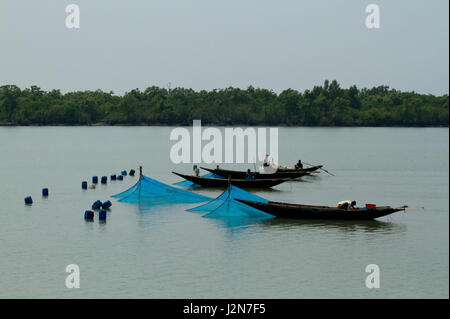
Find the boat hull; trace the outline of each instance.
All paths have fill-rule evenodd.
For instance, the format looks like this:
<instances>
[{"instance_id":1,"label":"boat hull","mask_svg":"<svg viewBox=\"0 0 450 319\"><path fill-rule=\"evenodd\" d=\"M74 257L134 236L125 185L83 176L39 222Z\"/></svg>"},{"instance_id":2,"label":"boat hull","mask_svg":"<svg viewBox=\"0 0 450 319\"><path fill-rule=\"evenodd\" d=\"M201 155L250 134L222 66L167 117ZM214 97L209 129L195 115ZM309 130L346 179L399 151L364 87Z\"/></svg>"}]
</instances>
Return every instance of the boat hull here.
<instances>
[{"instance_id":1,"label":"boat hull","mask_svg":"<svg viewBox=\"0 0 450 319\"><path fill-rule=\"evenodd\" d=\"M228 187L229 183L240 188L269 188L291 180L292 179L287 178L269 179L255 179L251 180L239 179L212 178L181 174L176 172L172 172L172 173L203 187L217 187L221 188L224 187Z\"/></svg>"},{"instance_id":2,"label":"boat hull","mask_svg":"<svg viewBox=\"0 0 450 319\"><path fill-rule=\"evenodd\" d=\"M312 171L296 170L291 170L287 171L280 172L278 171L274 173L266 174L258 172L251 172L254 179L266 179L285 178L289 178L293 179L302 177L303 176L310 175ZM212 169L201 167L203 169L216 175L221 176L225 178L240 179L245 179L247 176L247 171L240 171L221 169Z\"/></svg>"},{"instance_id":3,"label":"boat hull","mask_svg":"<svg viewBox=\"0 0 450 319\"><path fill-rule=\"evenodd\" d=\"M394 208L387 206L374 209L366 209L358 208L350 210L346 210L333 207L321 206L316 206L293 204L277 202L271 202L265 203L238 199L234 199L238 201L277 217L284 218L307 219L338 220L371 220L392 214L398 211L404 210L404 208Z\"/></svg>"},{"instance_id":4,"label":"boat hull","mask_svg":"<svg viewBox=\"0 0 450 319\"><path fill-rule=\"evenodd\" d=\"M322 168L324 166L322 165L316 165L318 166L314 166L306 168L299 169L291 168L278 168L277 172L281 173L292 172L308 172L310 173L318 170Z\"/></svg>"}]
</instances>

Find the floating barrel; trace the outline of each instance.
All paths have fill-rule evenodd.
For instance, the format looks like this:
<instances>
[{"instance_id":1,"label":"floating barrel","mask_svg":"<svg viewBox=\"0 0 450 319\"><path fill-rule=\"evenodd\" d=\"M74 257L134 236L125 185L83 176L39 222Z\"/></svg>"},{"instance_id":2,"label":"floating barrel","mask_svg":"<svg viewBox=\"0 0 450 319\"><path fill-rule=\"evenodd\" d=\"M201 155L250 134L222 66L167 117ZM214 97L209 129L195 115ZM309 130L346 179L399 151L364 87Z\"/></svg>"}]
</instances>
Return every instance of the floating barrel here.
<instances>
[{"instance_id":1,"label":"floating barrel","mask_svg":"<svg viewBox=\"0 0 450 319\"><path fill-rule=\"evenodd\" d=\"M119 180L123 180L123 175L118 175L117 178Z\"/></svg>"},{"instance_id":2,"label":"floating barrel","mask_svg":"<svg viewBox=\"0 0 450 319\"><path fill-rule=\"evenodd\" d=\"M25 200L25 204L30 205L33 203L32 197L31 196L27 196L26 198L25 196L24 202Z\"/></svg>"},{"instance_id":3,"label":"floating barrel","mask_svg":"<svg viewBox=\"0 0 450 319\"><path fill-rule=\"evenodd\" d=\"M107 177L106 176L102 176L101 181L102 184L107 184Z\"/></svg>"},{"instance_id":4,"label":"floating barrel","mask_svg":"<svg viewBox=\"0 0 450 319\"><path fill-rule=\"evenodd\" d=\"M115 174L113 175L111 175L110 178L112 180L116 180L117 178Z\"/></svg>"},{"instance_id":5,"label":"floating barrel","mask_svg":"<svg viewBox=\"0 0 450 319\"><path fill-rule=\"evenodd\" d=\"M84 216L85 219L88 220L93 220L94 218L94 212L89 210L86 210Z\"/></svg>"},{"instance_id":6,"label":"floating barrel","mask_svg":"<svg viewBox=\"0 0 450 319\"><path fill-rule=\"evenodd\" d=\"M135 170L133 169L132 168L129 172L130 177L131 176L134 176L135 174Z\"/></svg>"},{"instance_id":7,"label":"floating barrel","mask_svg":"<svg viewBox=\"0 0 450 319\"><path fill-rule=\"evenodd\" d=\"M92 183L94 184L98 184L98 176L93 176L92 179Z\"/></svg>"},{"instance_id":8,"label":"floating barrel","mask_svg":"<svg viewBox=\"0 0 450 319\"><path fill-rule=\"evenodd\" d=\"M127 171L125 170L124 169L121 173L121 175L126 176L127 176Z\"/></svg>"},{"instance_id":9,"label":"floating barrel","mask_svg":"<svg viewBox=\"0 0 450 319\"><path fill-rule=\"evenodd\" d=\"M92 209L96 210L101 208L102 206L102 202L100 200L96 200L92 205Z\"/></svg>"},{"instance_id":10,"label":"floating barrel","mask_svg":"<svg viewBox=\"0 0 450 319\"><path fill-rule=\"evenodd\" d=\"M105 210L100 210L99 213L99 220L106 220L107 215L107 211Z\"/></svg>"},{"instance_id":11,"label":"floating barrel","mask_svg":"<svg viewBox=\"0 0 450 319\"><path fill-rule=\"evenodd\" d=\"M102 207L103 209L107 209L111 207L112 205L112 203L108 200L106 201L103 203L102 202Z\"/></svg>"},{"instance_id":12,"label":"floating barrel","mask_svg":"<svg viewBox=\"0 0 450 319\"><path fill-rule=\"evenodd\" d=\"M88 184L87 181L83 181L82 184L82 189L87 189L88 188Z\"/></svg>"},{"instance_id":13,"label":"floating barrel","mask_svg":"<svg viewBox=\"0 0 450 319\"><path fill-rule=\"evenodd\" d=\"M42 196L44 197L48 197L49 193L48 188L43 188L42 191Z\"/></svg>"}]
</instances>

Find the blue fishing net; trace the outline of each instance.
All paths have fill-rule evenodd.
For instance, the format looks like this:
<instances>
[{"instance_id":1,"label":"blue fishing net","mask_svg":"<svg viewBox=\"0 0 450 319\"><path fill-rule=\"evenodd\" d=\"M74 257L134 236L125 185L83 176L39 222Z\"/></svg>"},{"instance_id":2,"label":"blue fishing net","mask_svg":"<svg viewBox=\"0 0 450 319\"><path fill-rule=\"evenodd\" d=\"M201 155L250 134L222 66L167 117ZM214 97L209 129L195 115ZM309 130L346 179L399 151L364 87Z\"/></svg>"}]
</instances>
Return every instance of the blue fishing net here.
<instances>
[{"instance_id":1,"label":"blue fishing net","mask_svg":"<svg viewBox=\"0 0 450 319\"><path fill-rule=\"evenodd\" d=\"M211 200L212 198L198 194L174 187L145 176L141 176L143 177L133 186L129 189L121 193L111 196L117 198L121 198L117 201L121 202L138 203L138 202L159 204L168 203L198 203Z\"/></svg>"},{"instance_id":2,"label":"blue fishing net","mask_svg":"<svg viewBox=\"0 0 450 319\"><path fill-rule=\"evenodd\" d=\"M201 186L191 182L192 181L185 180L172 184L175 185L180 186L188 188L189 187L201 187ZM224 178L220 176L213 173L209 173L204 175L200 176L202 177L215 178Z\"/></svg>"},{"instance_id":3,"label":"blue fishing net","mask_svg":"<svg viewBox=\"0 0 450 319\"><path fill-rule=\"evenodd\" d=\"M255 218L273 217L273 216L247 205L234 200L235 198L266 203L269 202L263 198L245 191L235 186L231 185L228 189L215 199L197 207L187 210L191 212L206 212L205 217L248 217Z\"/></svg>"}]
</instances>

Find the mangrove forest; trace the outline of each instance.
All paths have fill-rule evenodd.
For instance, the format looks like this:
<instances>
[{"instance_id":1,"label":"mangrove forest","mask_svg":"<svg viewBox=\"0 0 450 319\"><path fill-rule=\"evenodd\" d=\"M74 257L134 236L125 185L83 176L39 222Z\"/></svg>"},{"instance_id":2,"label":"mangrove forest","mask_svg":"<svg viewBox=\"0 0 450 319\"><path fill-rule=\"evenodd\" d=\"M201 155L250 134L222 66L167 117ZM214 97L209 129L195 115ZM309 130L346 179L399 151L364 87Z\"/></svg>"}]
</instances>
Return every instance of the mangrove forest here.
<instances>
[{"instance_id":1,"label":"mangrove forest","mask_svg":"<svg viewBox=\"0 0 450 319\"><path fill-rule=\"evenodd\" d=\"M307 126L449 126L449 94L438 96L413 92L403 92L384 86L358 89L355 85L343 89L337 81L326 80L323 85L301 92L294 89L287 89L279 93L266 89L250 87L243 89L232 87L221 89L195 91L187 88L176 88L170 89L152 86L144 90L134 89L122 95L118 95L100 90L62 93L58 90L44 91L38 86L22 89L14 85L5 85L0 87L0 125L174 125L192 125L193 119L201 119L203 125L264 125Z\"/></svg>"}]
</instances>

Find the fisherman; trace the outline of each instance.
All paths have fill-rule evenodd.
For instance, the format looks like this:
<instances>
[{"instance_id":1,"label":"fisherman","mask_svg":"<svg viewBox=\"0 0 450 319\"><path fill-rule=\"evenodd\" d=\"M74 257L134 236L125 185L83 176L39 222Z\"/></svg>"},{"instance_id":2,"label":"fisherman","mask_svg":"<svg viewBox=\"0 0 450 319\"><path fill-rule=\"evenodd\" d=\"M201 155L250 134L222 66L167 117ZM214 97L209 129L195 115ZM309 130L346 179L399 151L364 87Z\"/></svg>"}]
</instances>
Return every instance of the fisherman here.
<instances>
[{"instance_id":1,"label":"fisherman","mask_svg":"<svg viewBox=\"0 0 450 319\"><path fill-rule=\"evenodd\" d=\"M195 173L195 176L199 176L199 169L196 164L195 166L194 164L193 169Z\"/></svg>"},{"instance_id":2,"label":"fisherman","mask_svg":"<svg viewBox=\"0 0 450 319\"><path fill-rule=\"evenodd\" d=\"M356 205L356 201L345 200L338 203L337 206L338 208L347 210L354 209Z\"/></svg>"},{"instance_id":3,"label":"fisherman","mask_svg":"<svg viewBox=\"0 0 450 319\"><path fill-rule=\"evenodd\" d=\"M253 174L252 174L250 169L248 169L246 173L246 175L245 179L250 180L254 179L254 178Z\"/></svg>"},{"instance_id":4,"label":"fisherman","mask_svg":"<svg viewBox=\"0 0 450 319\"><path fill-rule=\"evenodd\" d=\"M303 162L302 164L301 160L298 160L297 164L295 164L295 169L298 170L303 169Z\"/></svg>"},{"instance_id":5,"label":"fisherman","mask_svg":"<svg viewBox=\"0 0 450 319\"><path fill-rule=\"evenodd\" d=\"M269 161L269 154L266 154L263 162L263 166L266 167L270 166Z\"/></svg>"}]
</instances>

